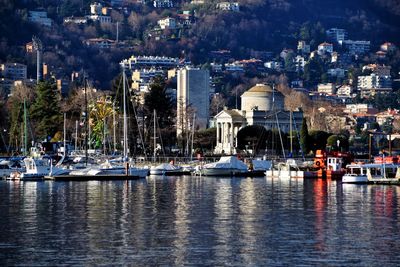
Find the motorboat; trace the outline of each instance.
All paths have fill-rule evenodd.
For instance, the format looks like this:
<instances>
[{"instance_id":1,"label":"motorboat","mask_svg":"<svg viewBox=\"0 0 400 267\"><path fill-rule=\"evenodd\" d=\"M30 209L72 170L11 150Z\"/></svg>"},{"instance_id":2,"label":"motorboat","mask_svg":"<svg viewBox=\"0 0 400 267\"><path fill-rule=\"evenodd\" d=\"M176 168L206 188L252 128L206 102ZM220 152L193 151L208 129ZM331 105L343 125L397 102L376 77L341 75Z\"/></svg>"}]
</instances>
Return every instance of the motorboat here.
<instances>
[{"instance_id":1,"label":"motorboat","mask_svg":"<svg viewBox=\"0 0 400 267\"><path fill-rule=\"evenodd\" d=\"M18 171L12 172L9 177L6 178L9 180L18 180L31 181L42 180L45 176L60 175L64 175L69 173L69 170L57 166L53 166L51 158L38 158L28 157L23 160L25 165L26 170L22 172Z\"/></svg>"},{"instance_id":2,"label":"motorboat","mask_svg":"<svg viewBox=\"0 0 400 267\"><path fill-rule=\"evenodd\" d=\"M268 160L252 159L249 168L249 175L252 176L264 176L266 171L271 169L272 167L272 161Z\"/></svg>"},{"instance_id":3,"label":"motorboat","mask_svg":"<svg viewBox=\"0 0 400 267\"><path fill-rule=\"evenodd\" d=\"M269 170L266 171L265 174L268 177L285 179L296 178L304 178L304 171L301 170L295 160L291 159L287 159L285 162L281 162L277 163L274 167Z\"/></svg>"},{"instance_id":4,"label":"motorboat","mask_svg":"<svg viewBox=\"0 0 400 267\"><path fill-rule=\"evenodd\" d=\"M0 161L0 177L6 178L10 176L12 172L24 172L25 170L25 168L20 164L19 160L11 160L8 159Z\"/></svg>"},{"instance_id":5,"label":"motorboat","mask_svg":"<svg viewBox=\"0 0 400 267\"><path fill-rule=\"evenodd\" d=\"M172 163L163 163L161 164L156 166L152 166L150 169L150 175L181 175L190 173L191 172L186 169L185 170L182 166L176 165L175 165Z\"/></svg>"},{"instance_id":6,"label":"motorboat","mask_svg":"<svg viewBox=\"0 0 400 267\"><path fill-rule=\"evenodd\" d=\"M353 164L347 165L346 172L342 179L342 183L400 183L400 165L391 163L387 164L384 163L380 164L374 163L369 164Z\"/></svg>"},{"instance_id":7,"label":"motorboat","mask_svg":"<svg viewBox=\"0 0 400 267\"><path fill-rule=\"evenodd\" d=\"M201 165L198 171L199 171L200 175L209 176L243 176L247 175L248 171L248 166L242 161L238 159L234 156L223 156L225 157L221 157L219 161L213 163L209 163L202 166Z\"/></svg>"},{"instance_id":8,"label":"motorboat","mask_svg":"<svg viewBox=\"0 0 400 267\"><path fill-rule=\"evenodd\" d=\"M356 163L358 164L350 164L346 166L346 173L343 175L342 179L342 183L368 183L367 170L366 164L360 164Z\"/></svg>"}]
</instances>

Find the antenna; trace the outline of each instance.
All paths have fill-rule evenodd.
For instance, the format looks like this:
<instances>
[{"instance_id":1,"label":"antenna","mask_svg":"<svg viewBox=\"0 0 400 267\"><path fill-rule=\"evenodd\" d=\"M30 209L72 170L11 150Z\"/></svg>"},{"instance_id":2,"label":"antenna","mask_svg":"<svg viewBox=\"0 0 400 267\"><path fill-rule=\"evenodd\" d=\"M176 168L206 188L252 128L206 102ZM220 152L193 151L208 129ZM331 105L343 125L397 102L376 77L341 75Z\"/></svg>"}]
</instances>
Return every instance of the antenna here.
<instances>
[{"instance_id":1,"label":"antenna","mask_svg":"<svg viewBox=\"0 0 400 267\"><path fill-rule=\"evenodd\" d=\"M41 54L43 50L43 46L41 40L36 36L32 36L32 43L34 48L37 52L37 84L39 83L42 77L41 76Z\"/></svg>"}]
</instances>

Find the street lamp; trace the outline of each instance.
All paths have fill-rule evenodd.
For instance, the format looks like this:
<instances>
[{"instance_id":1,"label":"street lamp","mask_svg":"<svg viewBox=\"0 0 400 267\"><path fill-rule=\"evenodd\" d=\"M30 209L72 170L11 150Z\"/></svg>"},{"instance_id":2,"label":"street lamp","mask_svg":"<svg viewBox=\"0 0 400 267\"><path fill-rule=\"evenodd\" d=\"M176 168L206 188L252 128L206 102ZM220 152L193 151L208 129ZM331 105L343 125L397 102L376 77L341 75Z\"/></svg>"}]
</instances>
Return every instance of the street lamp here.
<instances>
[{"instance_id":1,"label":"street lamp","mask_svg":"<svg viewBox=\"0 0 400 267\"><path fill-rule=\"evenodd\" d=\"M339 152L340 150L340 141L338 138L336 142L337 144L337 148Z\"/></svg>"}]
</instances>

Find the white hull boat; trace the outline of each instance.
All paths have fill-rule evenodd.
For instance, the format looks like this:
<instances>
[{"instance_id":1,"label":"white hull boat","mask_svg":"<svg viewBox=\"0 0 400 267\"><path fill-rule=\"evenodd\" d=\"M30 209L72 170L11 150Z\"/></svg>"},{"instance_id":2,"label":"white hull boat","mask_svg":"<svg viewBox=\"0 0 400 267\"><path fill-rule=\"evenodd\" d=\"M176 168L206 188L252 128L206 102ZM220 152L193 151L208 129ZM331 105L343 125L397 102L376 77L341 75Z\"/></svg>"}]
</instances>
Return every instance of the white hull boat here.
<instances>
[{"instance_id":1,"label":"white hull boat","mask_svg":"<svg viewBox=\"0 0 400 267\"><path fill-rule=\"evenodd\" d=\"M200 166L198 171L200 172L200 175L209 176L245 176L249 173L248 168L246 164L235 157L233 156L224 156L226 157L221 157L221 159L217 162L206 164L202 166Z\"/></svg>"},{"instance_id":2,"label":"white hull boat","mask_svg":"<svg viewBox=\"0 0 400 267\"><path fill-rule=\"evenodd\" d=\"M184 168L180 166L175 165L170 163L164 163L157 166L154 166L150 168L150 175L181 175L190 173L190 170Z\"/></svg>"},{"instance_id":3,"label":"white hull boat","mask_svg":"<svg viewBox=\"0 0 400 267\"><path fill-rule=\"evenodd\" d=\"M52 165L51 159L43 158L38 159L29 157L24 159L26 170L23 172L18 172L18 171L11 173L7 179L12 180L32 181L43 180L45 176L60 175L64 175L69 173L69 170L58 167Z\"/></svg>"},{"instance_id":4,"label":"white hull boat","mask_svg":"<svg viewBox=\"0 0 400 267\"><path fill-rule=\"evenodd\" d=\"M21 172L19 173L25 172L25 168L21 167L18 162L7 160L2 160L0 163L0 178L4 178L9 179L10 175L15 172Z\"/></svg>"},{"instance_id":5,"label":"white hull boat","mask_svg":"<svg viewBox=\"0 0 400 267\"><path fill-rule=\"evenodd\" d=\"M400 182L400 165L394 164L378 164L374 163L372 164L351 164L346 166L346 172L342 178L342 183L353 183L357 184L368 183L383 183Z\"/></svg>"},{"instance_id":6,"label":"white hull boat","mask_svg":"<svg viewBox=\"0 0 400 267\"><path fill-rule=\"evenodd\" d=\"M107 161L105 163L98 165L93 165L84 169L82 169L71 171L69 175L73 176L100 177L104 178L108 176L110 177L121 176L135 177L140 178L144 178L148 175L149 169L147 168L143 168L133 167L129 164L128 167L118 164L112 164Z\"/></svg>"}]
</instances>

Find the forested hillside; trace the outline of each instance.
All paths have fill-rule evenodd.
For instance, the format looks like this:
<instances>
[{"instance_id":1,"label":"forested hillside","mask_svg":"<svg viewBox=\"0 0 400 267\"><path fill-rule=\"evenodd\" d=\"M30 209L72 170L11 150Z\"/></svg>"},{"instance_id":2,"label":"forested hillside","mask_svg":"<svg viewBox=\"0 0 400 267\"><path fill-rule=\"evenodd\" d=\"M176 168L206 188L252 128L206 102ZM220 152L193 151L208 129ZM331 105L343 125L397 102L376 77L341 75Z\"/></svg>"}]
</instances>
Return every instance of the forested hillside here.
<instances>
[{"instance_id":1,"label":"forested hillside","mask_svg":"<svg viewBox=\"0 0 400 267\"><path fill-rule=\"evenodd\" d=\"M129 0L125 0L125 8L113 8L111 12L112 23L108 26L93 22L82 25L63 23L63 18L71 16L83 16L89 13L89 6L92 1L84 0L0 0L0 62L13 61L28 64L28 75L34 76L35 56L24 53L24 45L35 35L39 36L44 44L44 61L54 70L59 70L68 75L74 70L86 70L100 88L108 88L110 80L118 73L118 61L133 54L160 55L179 57L184 53L194 64L202 64L210 61L207 52L227 48L235 59L248 58L253 50L277 53L284 48L295 48L298 40L302 39L310 43L313 50L321 42L326 41L325 29L336 27L347 29L351 40L371 40L373 49L384 41L399 42L400 3L394 0L356 0L352 1L338 0L317 1L313 0L240 0L240 12L229 12L216 9L217 1L206 1L201 5L194 5L187 1L176 2L176 7L169 9L154 8L151 2L144 4L136 4ZM176 34L164 32L169 38L155 39L153 33L159 19L188 11L195 17L191 26L183 28ZM88 38L101 38L116 39L116 25L117 21L119 25L119 40L123 41L125 45L114 49L104 50L95 49L82 44ZM44 27L27 22L28 10L34 10L42 7L54 22L52 27ZM110 1L97 1L107 5Z\"/></svg>"}]
</instances>

